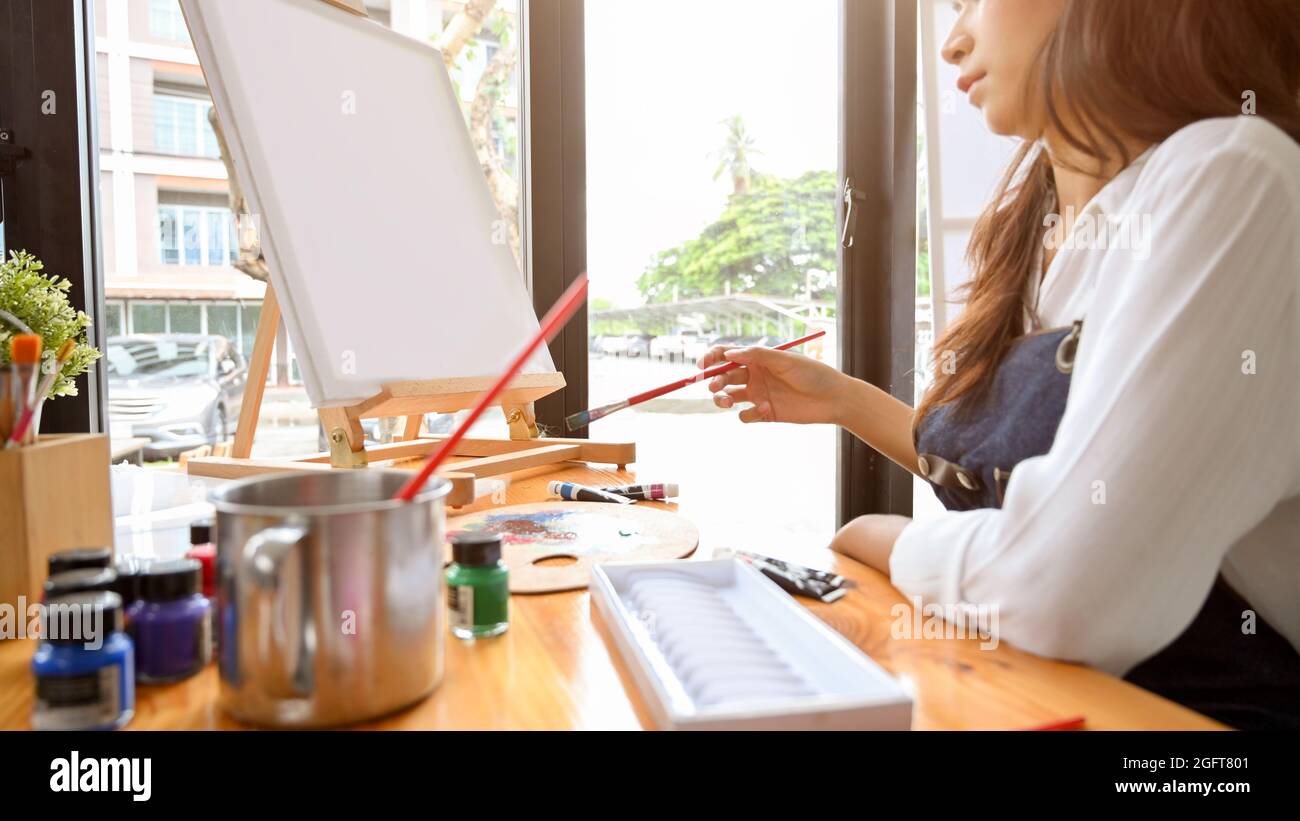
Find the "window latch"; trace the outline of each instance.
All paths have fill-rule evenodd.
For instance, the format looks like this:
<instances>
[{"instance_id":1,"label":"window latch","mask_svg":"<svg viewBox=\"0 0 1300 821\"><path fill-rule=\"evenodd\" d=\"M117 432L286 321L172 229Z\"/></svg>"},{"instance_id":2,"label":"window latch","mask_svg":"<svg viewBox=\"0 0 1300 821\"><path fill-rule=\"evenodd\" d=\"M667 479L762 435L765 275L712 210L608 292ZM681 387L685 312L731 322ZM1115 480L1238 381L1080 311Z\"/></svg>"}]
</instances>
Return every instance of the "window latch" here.
<instances>
[{"instance_id":1,"label":"window latch","mask_svg":"<svg viewBox=\"0 0 1300 821\"><path fill-rule=\"evenodd\" d=\"M862 191L853 187L853 181L850 177L845 179L842 191L842 199L845 205L844 223L841 238L841 245L845 248L852 248L854 244L854 230L856 225L857 213L853 203L866 200L866 194Z\"/></svg>"}]
</instances>

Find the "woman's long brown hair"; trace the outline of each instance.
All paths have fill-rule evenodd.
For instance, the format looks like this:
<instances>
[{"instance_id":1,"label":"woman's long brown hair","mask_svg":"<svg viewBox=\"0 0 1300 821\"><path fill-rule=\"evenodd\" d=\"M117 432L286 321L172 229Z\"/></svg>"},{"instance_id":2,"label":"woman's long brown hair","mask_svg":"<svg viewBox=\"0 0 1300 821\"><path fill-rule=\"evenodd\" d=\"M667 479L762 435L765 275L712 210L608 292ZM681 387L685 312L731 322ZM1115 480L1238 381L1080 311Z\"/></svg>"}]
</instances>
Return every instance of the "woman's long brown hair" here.
<instances>
[{"instance_id":1,"label":"woman's long brown hair","mask_svg":"<svg viewBox=\"0 0 1300 821\"><path fill-rule=\"evenodd\" d=\"M1043 98L1049 125L1067 145L1098 161L1118 159L1121 168L1133 161L1120 135L1145 145L1161 142L1182 128L1203 119L1241 115L1251 93L1257 116L1266 118L1300 142L1300 0L1142 0L1068 0L1058 26L1039 52L1039 74L1028 91ZM959 412L982 395L1011 343L1023 333L1023 297L1029 277L1040 274L1035 268L1044 234L1044 221L1055 190L1051 159L1038 142L1028 140L1018 149L992 201L975 223L966 255L973 277L964 289L966 309L934 343L936 365L955 357L955 367L934 367L935 379L914 414L914 431L925 414L937 406L956 403Z\"/></svg>"}]
</instances>

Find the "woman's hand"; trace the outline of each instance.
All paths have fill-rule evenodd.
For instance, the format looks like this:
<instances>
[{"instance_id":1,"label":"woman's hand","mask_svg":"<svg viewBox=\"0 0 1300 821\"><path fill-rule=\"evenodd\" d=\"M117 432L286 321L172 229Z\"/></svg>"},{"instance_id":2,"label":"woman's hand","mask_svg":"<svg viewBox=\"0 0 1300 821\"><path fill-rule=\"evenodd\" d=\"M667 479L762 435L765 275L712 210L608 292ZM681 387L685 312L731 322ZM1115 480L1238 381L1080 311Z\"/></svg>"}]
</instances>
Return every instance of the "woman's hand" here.
<instances>
[{"instance_id":1,"label":"woman's hand","mask_svg":"<svg viewBox=\"0 0 1300 821\"><path fill-rule=\"evenodd\" d=\"M759 347L719 347L711 348L697 363L699 368L704 369L725 361L738 362L742 366L712 379L708 384L716 406L727 409L738 403L751 403L753 407L742 410L738 417L744 422L837 423L842 415L841 399L847 377L830 366L798 353Z\"/></svg>"}]
</instances>

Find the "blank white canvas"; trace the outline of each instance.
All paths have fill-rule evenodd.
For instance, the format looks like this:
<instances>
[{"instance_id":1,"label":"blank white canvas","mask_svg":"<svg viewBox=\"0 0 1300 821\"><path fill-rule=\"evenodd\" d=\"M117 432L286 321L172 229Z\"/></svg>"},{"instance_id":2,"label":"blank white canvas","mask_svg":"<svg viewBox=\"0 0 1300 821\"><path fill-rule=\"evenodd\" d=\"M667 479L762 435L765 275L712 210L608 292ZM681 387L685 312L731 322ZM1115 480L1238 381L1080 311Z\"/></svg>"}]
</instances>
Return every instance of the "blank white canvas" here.
<instances>
[{"instance_id":1,"label":"blank white canvas","mask_svg":"<svg viewBox=\"0 0 1300 821\"><path fill-rule=\"evenodd\" d=\"M337 406L367 399L389 381L498 375L539 325L508 244L439 51L319 0L181 0L241 184L257 219L262 246L309 396L315 407ZM555 371L544 345L524 369L530 373Z\"/></svg>"}]
</instances>

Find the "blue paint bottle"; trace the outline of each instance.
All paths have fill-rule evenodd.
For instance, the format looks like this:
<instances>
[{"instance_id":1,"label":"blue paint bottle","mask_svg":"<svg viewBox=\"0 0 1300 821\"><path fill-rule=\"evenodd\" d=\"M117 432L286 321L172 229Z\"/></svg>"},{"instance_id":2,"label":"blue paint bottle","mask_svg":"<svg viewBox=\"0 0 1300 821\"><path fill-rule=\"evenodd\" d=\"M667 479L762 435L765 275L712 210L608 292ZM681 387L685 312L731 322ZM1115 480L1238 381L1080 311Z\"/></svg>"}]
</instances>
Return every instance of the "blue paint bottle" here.
<instances>
[{"instance_id":1,"label":"blue paint bottle","mask_svg":"<svg viewBox=\"0 0 1300 821\"><path fill-rule=\"evenodd\" d=\"M42 606L40 643L32 662L36 685L33 728L39 730L66 730L117 729L129 722L134 712L134 652L131 640L122 630L123 610L121 598L114 592L92 591L53 597Z\"/></svg>"}]
</instances>

